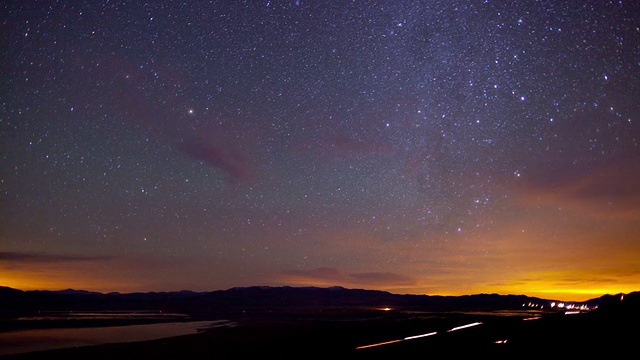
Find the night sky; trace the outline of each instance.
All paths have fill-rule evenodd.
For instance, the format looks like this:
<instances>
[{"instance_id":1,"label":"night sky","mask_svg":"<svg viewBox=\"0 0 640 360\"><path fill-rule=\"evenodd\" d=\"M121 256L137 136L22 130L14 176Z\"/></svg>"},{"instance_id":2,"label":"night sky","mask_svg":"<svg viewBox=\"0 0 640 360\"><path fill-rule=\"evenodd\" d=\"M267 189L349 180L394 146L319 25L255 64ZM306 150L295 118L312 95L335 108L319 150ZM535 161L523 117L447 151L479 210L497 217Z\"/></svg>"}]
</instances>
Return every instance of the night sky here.
<instances>
[{"instance_id":1,"label":"night sky","mask_svg":"<svg viewBox=\"0 0 640 360\"><path fill-rule=\"evenodd\" d=\"M458 295L482 293L521 294L561 300L583 300L640 288L640 1L356 1L256 1L5 1L1 8L0 227L0 285L26 290L72 288L104 292L171 291L211 291L240 286L332 286L384 290L401 294Z\"/></svg>"}]
</instances>

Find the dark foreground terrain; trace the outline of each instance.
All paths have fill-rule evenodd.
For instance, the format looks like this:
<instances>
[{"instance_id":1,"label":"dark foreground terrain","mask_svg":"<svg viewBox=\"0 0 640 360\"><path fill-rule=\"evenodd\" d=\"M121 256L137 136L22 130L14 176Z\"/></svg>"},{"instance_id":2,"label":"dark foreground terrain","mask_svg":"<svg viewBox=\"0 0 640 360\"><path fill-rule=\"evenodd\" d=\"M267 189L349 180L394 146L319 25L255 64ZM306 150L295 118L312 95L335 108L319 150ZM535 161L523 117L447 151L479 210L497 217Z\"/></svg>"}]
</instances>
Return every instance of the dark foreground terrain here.
<instances>
[{"instance_id":1,"label":"dark foreground terrain","mask_svg":"<svg viewBox=\"0 0 640 360\"><path fill-rule=\"evenodd\" d=\"M46 320L24 321L25 316L71 309L82 311L137 309L151 309L153 314L189 314L187 321L209 321L225 319L236 326L210 328L194 334L146 341L87 346L0 356L1 360L50 359L151 359L338 358L361 359L442 358L459 359L467 357L496 359L537 358L640 358L640 332L637 325L640 320L640 291L624 295L607 295L584 304L589 311L567 313L557 308L551 310L547 307L527 310L523 304L539 300L520 296L484 295L457 297L400 296L377 291L352 290L340 288L275 288L255 287L201 294L197 293L101 294L82 292L26 292L5 288L0 300L5 316L0 325L0 331L39 328L54 328L121 325L162 321L155 318L131 320Z\"/></svg>"},{"instance_id":2,"label":"dark foreground terrain","mask_svg":"<svg viewBox=\"0 0 640 360\"><path fill-rule=\"evenodd\" d=\"M636 358L640 353L637 347L640 333L634 323L639 319L638 311L598 311L569 315L559 312L542 314L540 318L528 320L526 316L469 313L413 314L387 312L381 316L356 318L345 316L309 317L273 316L240 320L235 327L209 329L196 334L141 342L110 344L35 352L1 357L5 359L131 359L135 358L156 359L223 359L256 358L351 358L372 359L376 358L399 359L405 357L447 357L456 359L468 356L487 358L531 358L535 357L554 358L605 357L622 356ZM477 325L453 331L448 330L467 324ZM385 342L391 343L369 347L365 346ZM411 338L422 334L433 335Z\"/></svg>"}]
</instances>

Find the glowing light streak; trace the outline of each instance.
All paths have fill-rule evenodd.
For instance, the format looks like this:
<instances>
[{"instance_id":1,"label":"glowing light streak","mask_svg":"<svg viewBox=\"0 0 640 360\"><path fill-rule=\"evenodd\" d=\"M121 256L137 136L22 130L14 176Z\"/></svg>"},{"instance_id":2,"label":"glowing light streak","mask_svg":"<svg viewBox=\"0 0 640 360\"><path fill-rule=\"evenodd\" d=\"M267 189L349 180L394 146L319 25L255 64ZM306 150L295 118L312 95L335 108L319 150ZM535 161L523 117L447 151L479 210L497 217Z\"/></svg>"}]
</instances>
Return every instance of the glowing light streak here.
<instances>
[{"instance_id":1,"label":"glowing light streak","mask_svg":"<svg viewBox=\"0 0 640 360\"><path fill-rule=\"evenodd\" d=\"M356 347L356 350L374 347L384 345L395 343L403 341L415 339L430 336L435 335L438 333L436 332L430 332L432 333L427 333L413 336L409 336L402 339L393 340L384 342L361 346Z\"/></svg>"},{"instance_id":2,"label":"glowing light streak","mask_svg":"<svg viewBox=\"0 0 640 360\"><path fill-rule=\"evenodd\" d=\"M462 329L471 327L475 326L480 325L483 323L481 322L474 322L476 323L472 323L465 325L453 328L447 331L449 332L456 331Z\"/></svg>"},{"instance_id":3,"label":"glowing light streak","mask_svg":"<svg viewBox=\"0 0 640 360\"><path fill-rule=\"evenodd\" d=\"M432 333L427 333L419 335L412 336L406 337L405 336L404 340L410 340L424 337L436 335L438 333L436 332L430 332Z\"/></svg>"},{"instance_id":4,"label":"glowing light streak","mask_svg":"<svg viewBox=\"0 0 640 360\"><path fill-rule=\"evenodd\" d=\"M356 347L356 350L374 347L388 344L395 343L402 341L402 339L397 339L399 340L394 340L378 343L368 345L360 346Z\"/></svg>"},{"instance_id":5,"label":"glowing light streak","mask_svg":"<svg viewBox=\"0 0 640 360\"><path fill-rule=\"evenodd\" d=\"M372 344L360 346L356 347L356 351L357 350L385 345L389 344L396 343L403 341L411 340L425 337L432 336L437 334L437 332L429 332L431 333L426 333L418 335L410 336L400 339L383 342ZM450 332L479 325L483 322L476 322L465 325L453 328L447 331ZM503 341L506 342L506 340Z\"/></svg>"}]
</instances>

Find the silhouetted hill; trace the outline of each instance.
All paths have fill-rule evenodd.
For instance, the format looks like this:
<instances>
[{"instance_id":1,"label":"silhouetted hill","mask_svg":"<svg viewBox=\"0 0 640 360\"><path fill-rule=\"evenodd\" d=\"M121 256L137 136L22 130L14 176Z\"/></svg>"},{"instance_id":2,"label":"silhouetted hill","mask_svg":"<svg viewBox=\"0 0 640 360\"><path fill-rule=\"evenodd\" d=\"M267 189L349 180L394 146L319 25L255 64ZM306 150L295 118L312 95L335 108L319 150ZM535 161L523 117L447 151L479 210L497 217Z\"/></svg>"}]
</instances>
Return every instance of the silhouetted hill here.
<instances>
[{"instance_id":1,"label":"silhouetted hill","mask_svg":"<svg viewBox=\"0 0 640 360\"><path fill-rule=\"evenodd\" d=\"M109 294L73 290L53 291L23 291L0 286L0 307L5 317L0 323L0 331L23 329L61 328L130 325L163 321L230 320L235 326L210 328L196 334L120 344L116 343L32 352L6 357L17 360L63 358L67 359L160 358L248 358L267 357L290 358L408 358L420 353L437 357L460 358L473 357L497 359L560 357L573 358L603 356L610 358L637 353L635 324L640 320L640 293L606 295L577 305L590 304L592 311L581 312L551 310L522 313L523 304L534 303L546 306L553 301L519 295L482 294L458 296L397 295L383 291L340 288L294 287L265 287L255 286L208 292L192 291ZM49 311L115 311L119 310L162 310L161 321L154 312L153 319L102 320L68 317L13 321L16 316L27 316ZM191 315L164 318L170 312ZM380 312L382 307L390 307L401 311ZM504 312L485 312L481 310L517 310ZM361 345L385 344L379 347ZM451 331L455 327L464 331Z\"/></svg>"},{"instance_id":2,"label":"silhouetted hill","mask_svg":"<svg viewBox=\"0 0 640 360\"><path fill-rule=\"evenodd\" d=\"M521 309L523 304L534 303L546 306L555 300L516 295L482 294L458 296L402 295L376 290L348 289L341 287L279 287L256 286L233 288L209 292L195 292L189 291L134 293L101 293L70 289L59 291L23 291L6 287L0 287L0 316L6 319L53 311L91 311L144 310L182 313L199 316L250 313L278 313L303 309L312 309L374 307L395 307L412 308L423 311L454 311L471 310L480 311ZM616 307L635 308L638 304L638 292L624 295L624 301L620 301L621 295L607 295L584 302L592 308L600 306L612 312Z\"/></svg>"}]
</instances>

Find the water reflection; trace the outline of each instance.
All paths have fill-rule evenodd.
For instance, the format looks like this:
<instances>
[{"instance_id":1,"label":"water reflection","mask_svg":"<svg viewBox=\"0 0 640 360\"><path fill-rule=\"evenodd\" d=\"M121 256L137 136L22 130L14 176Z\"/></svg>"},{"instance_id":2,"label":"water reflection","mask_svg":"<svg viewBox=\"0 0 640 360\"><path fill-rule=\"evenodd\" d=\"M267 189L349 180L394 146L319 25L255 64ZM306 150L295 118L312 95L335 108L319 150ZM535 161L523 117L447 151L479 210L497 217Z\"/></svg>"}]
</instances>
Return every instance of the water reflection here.
<instances>
[{"instance_id":1,"label":"water reflection","mask_svg":"<svg viewBox=\"0 0 640 360\"><path fill-rule=\"evenodd\" d=\"M63 348L94 345L109 343L130 342L142 341L182 335L193 334L209 328L220 327L231 327L237 324L227 320L210 321L168 322L161 323L137 325L99 327L85 328L63 328L41 329L19 330L0 333L0 356L30 352Z\"/></svg>"},{"instance_id":2,"label":"water reflection","mask_svg":"<svg viewBox=\"0 0 640 360\"><path fill-rule=\"evenodd\" d=\"M17 319L18 321L63 320L82 320L105 319L165 319L169 318L178 319L182 318L186 319L190 315L175 313L165 313L161 311L141 310L131 310L129 311L93 311L87 312L65 311L51 311L41 312L35 316L21 317Z\"/></svg>"}]
</instances>

